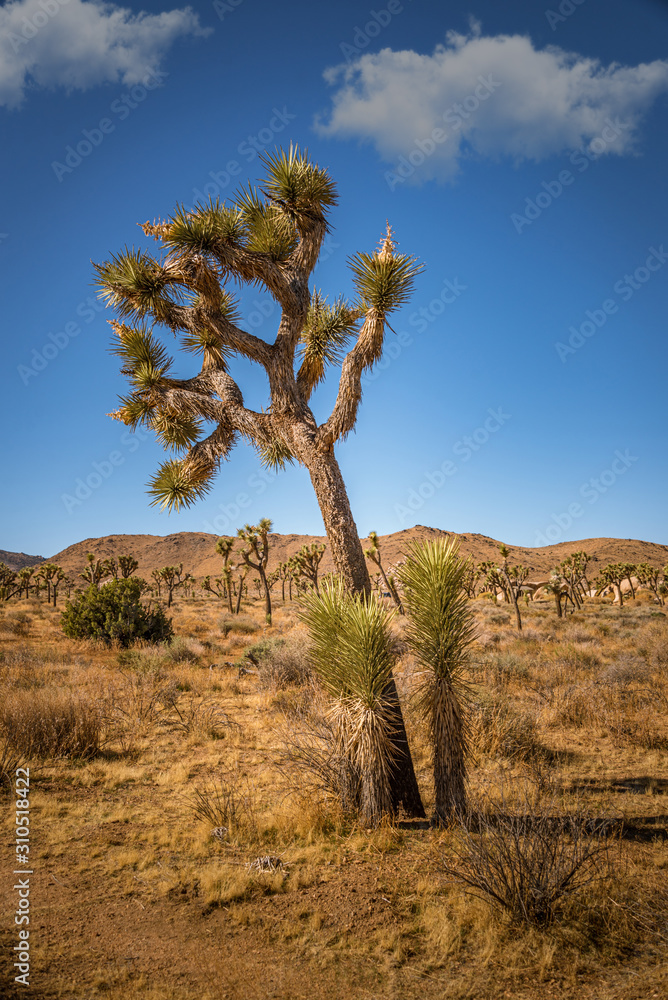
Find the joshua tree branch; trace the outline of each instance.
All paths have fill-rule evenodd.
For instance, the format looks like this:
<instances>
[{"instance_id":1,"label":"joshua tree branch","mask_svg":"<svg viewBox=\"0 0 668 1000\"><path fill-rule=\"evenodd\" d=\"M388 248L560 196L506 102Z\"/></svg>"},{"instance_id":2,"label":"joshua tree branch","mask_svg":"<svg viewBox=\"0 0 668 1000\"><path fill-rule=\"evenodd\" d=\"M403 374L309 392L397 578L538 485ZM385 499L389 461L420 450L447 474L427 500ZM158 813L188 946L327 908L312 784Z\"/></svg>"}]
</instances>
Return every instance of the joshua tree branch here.
<instances>
[{"instance_id":1,"label":"joshua tree branch","mask_svg":"<svg viewBox=\"0 0 668 1000\"><path fill-rule=\"evenodd\" d=\"M329 450L338 439L345 436L354 428L362 395L361 378L363 371L381 357L384 332L384 319L372 308L368 312L355 344L345 357L342 367L337 398L331 414L327 421L317 429L316 445L323 450Z\"/></svg>"}]
</instances>

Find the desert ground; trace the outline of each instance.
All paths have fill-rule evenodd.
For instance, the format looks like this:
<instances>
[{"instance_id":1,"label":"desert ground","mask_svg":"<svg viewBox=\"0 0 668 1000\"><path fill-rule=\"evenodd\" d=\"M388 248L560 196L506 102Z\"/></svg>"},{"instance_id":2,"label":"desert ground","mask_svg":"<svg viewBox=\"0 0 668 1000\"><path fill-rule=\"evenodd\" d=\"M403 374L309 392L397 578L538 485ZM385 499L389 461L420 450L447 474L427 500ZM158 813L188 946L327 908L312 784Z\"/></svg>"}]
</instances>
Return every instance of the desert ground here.
<instances>
[{"instance_id":1,"label":"desert ground","mask_svg":"<svg viewBox=\"0 0 668 1000\"><path fill-rule=\"evenodd\" d=\"M276 585L271 627L253 587L238 616L212 595L177 596L170 611L176 637L170 645L114 650L62 635L60 611L33 597L0 605L0 723L20 749L22 730L66 703L88 749L77 754L30 753L31 877L31 987L16 985L8 962L1 967L0 992L9 999L28 995L50 1000L186 1000L334 998L381 1000L405 998L570 998L578 1000L643 1000L668 996L668 611L642 592L619 608L609 599L591 599L577 612L558 619L550 599L522 603L523 631L518 634L510 608L482 596L473 601L479 632L466 673L470 752L468 792L472 809L493 824L499 815L577 816L608 831L591 880L559 907L552 922L542 928L517 922L452 876L470 845L460 827L434 828L428 822L398 817L370 830L342 810L321 777L287 760L295 738L326 718L327 704L308 668L297 603L283 600ZM414 696L415 666L402 643L403 618L393 620L399 657L395 672L420 789L428 816L434 801L429 735ZM13 797L2 795L3 956L14 948ZM566 850L569 836L556 833Z\"/></svg>"}]
</instances>

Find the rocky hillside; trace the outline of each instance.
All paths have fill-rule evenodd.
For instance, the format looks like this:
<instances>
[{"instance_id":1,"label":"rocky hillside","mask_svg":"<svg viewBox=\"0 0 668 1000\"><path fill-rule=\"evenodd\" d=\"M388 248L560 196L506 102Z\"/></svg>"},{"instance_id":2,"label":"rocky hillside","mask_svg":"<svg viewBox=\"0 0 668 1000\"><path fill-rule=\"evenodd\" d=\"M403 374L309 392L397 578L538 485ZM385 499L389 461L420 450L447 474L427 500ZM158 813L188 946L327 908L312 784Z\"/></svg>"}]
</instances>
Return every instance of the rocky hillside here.
<instances>
[{"instance_id":1,"label":"rocky hillside","mask_svg":"<svg viewBox=\"0 0 668 1000\"><path fill-rule=\"evenodd\" d=\"M4 550L0 550L0 562L4 563L12 569L17 571L27 566L35 566L45 561L43 557L39 556L33 556L22 553L11 552Z\"/></svg>"},{"instance_id":2,"label":"rocky hillside","mask_svg":"<svg viewBox=\"0 0 668 1000\"><path fill-rule=\"evenodd\" d=\"M138 575L149 577L152 571L167 565L183 563L184 569L200 579L208 574L214 576L220 572L221 559L215 554L216 535L198 532L184 532L165 536L143 535L116 535L87 539L51 556L50 560L60 565L70 574L77 575L84 569L88 551L102 559L131 553L139 562ZM603 566L610 562L648 562L658 568L668 564L668 546L631 539L596 538L574 542L565 542L540 548L510 547L510 563L522 563L530 568L530 580L546 579L555 564L573 551L585 550L593 563L591 577L596 576L597 564ZM381 553L386 568L401 559L407 542L412 539L423 540L447 535L445 531L420 525L396 533L380 537ZM272 534L269 571L293 554L305 543L326 542L324 537L292 534L288 535ZM484 535L466 533L459 536L462 554L471 555L476 562L497 557L499 542ZM328 549L321 565L323 573L334 569ZM242 544L237 540L236 551Z\"/></svg>"}]
</instances>

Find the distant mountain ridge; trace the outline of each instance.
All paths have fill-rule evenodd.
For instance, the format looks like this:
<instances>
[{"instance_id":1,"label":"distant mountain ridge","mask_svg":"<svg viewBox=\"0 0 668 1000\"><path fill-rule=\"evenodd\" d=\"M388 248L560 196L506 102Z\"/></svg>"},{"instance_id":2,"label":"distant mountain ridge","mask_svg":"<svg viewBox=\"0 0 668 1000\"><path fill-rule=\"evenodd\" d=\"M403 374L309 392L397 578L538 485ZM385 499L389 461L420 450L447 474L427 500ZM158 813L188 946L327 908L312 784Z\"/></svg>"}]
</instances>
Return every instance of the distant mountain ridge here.
<instances>
[{"instance_id":1,"label":"distant mountain ridge","mask_svg":"<svg viewBox=\"0 0 668 1000\"><path fill-rule=\"evenodd\" d=\"M217 535L201 532L182 532L165 536L147 535L113 535L81 541L49 557L75 578L85 568L87 552L92 552L96 558L105 559L127 553L133 555L139 562L138 575L149 578L153 570L183 562L184 571L200 579L207 575L219 575L222 561L215 551ZM660 569L668 563L668 546L634 539L596 538L571 542L563 542L540 548L510 546L510 563L522 563L530 569L530 580L546 579L556 564L572 552L582 550L587 552L592 562L590 576L595 577L599 568L611 562L649 563ZM452 534L443 530L418 525L412 528L379 537L382 561L386 568L402 558L408 540L422 541ZM269 572L306 544L328 541L325 536L319 536L275 533L270 536ZM459 535L461 554L471 556L476 562L498 558L499 542L487 536L467 532ZM328 545L321 566L321 572L325 573L334 569ZM234 560L242 543L235 538ZM23 557L41 562L40 557ZM363 547L368 547L368 540L362 539ZM370 572L375 572L375 567L370 563Z\"/></svg>"},{"instance_id":2,"label":"distant mountain ridge","mask_svg":"<svg viewBox=\"0 0 668 1000\"><path fill-rule=\"evenodd\" d=\"M12 569L17 571L27 566L35 566L40 564L45 561L44 557L28 555L24 553L17 553L4 550L0 550L0 562L4 563Z\"/></svg>"}]
</instances>

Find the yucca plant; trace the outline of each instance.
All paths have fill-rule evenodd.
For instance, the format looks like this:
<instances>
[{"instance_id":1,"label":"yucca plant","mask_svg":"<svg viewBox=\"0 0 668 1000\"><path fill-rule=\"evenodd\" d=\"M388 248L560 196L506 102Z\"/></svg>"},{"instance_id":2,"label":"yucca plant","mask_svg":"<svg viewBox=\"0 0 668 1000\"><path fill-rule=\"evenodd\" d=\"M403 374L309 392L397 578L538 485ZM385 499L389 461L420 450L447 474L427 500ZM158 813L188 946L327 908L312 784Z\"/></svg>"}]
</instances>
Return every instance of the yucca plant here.
<instances>
[{"instance_id":1,"label":"yucca plant","mask_svg":"<svg viewBox=\"0 0 668 1000\"><path fill-rule=\"evenodd\" d=\"M467 733L465 715L465 686L462 680L462 673L470 646L476 636L474 616L463 586L468 564L458 553L458 543L454 540L439 539L432 542L408 543L406 560L398 573L403 589L403 602L408 621L404 636L420 667L420 705L428 720L432 737L435 793L435 822L444 823L466 811L466 771Z\"/></svg>"},{"instance_id":2,"label":"yucca plant","mask_svg":"<svg viewBox=\"0 0 668 1000\"><path fill-rule=\"evenodd\" d=\"M310 655L313 668L332 700L331 716L340 754L347 764L346 771L354 785L345 789L346 805L358 806L363 822L374 825L383 815L393 812L392 777L397 763L393 741L393 704L387 693L395 656L390 626L393 615L387 612L375 596L349 595L341 579L324 583L320 594L312 591L304 596L300 619L308 628L311 645Z\"/></svg>"}]
</instances>

